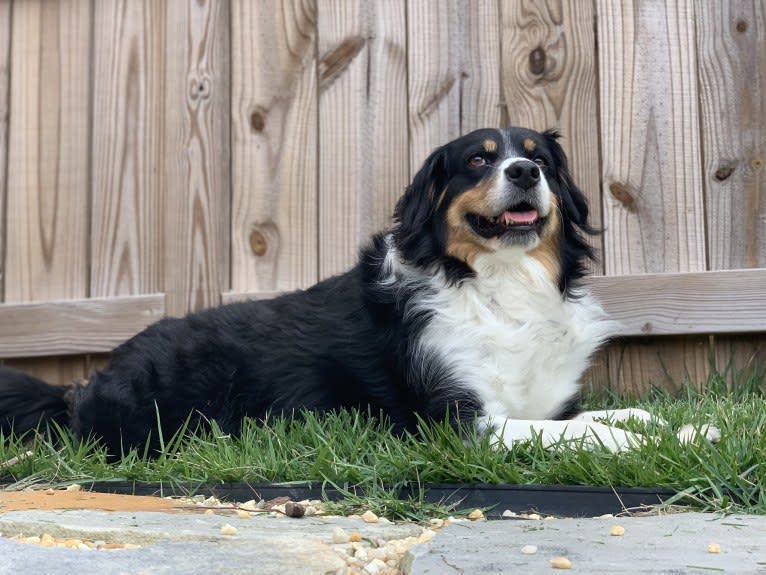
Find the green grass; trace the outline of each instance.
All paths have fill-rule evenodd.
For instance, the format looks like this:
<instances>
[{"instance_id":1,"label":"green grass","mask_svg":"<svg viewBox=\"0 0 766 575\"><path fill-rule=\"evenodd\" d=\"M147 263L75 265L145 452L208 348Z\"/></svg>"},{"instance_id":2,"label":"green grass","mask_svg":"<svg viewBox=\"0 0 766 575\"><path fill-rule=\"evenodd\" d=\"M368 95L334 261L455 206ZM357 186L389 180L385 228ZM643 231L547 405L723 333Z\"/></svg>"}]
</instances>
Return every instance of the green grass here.
<instances>
[{"instance_id":1,"label":"green grass","mask_svg":"<svg viewBox=\"0 0 766 575\"><path fill-rule=\"evenodd\" d=\"M615 456L603 450L585 450L571 444L556 450L544 450L538 440L520 443L509 449L492 447L488 437L466 437L445 424L424 425L421 436L394 437L387 425L365 414L345 413L316 416L308 413L302 422L276 418L261 426L248 421L240 438L231 438L214 428L201 434L180 434L166 441L161 455L151 459L143 452L130 452L115 463L108 463L104 452L95 441L77 442L68 431L53 429L24 438L3 437L0 447L0 463L21 456L19 461L0 472L17 486L111 480L157 482L170 486L194 484L216 485L225 482L313 482L348 489L346 500L336 508L345 512L363 507L391 517L416 519L450 512L446 508L427 504L417 497L401 502L396 496L396 489L429 483L552 484L671 488L680 492L677 502L706 510L766 513L766 402L761 371L741 379L734 390L727 389L719 375L711 378L703 395L687 385L673 394L657 390L636 401L612 396L592 396L587 399L587 408L642 407L668 421L669 427L630 422L629 429L656 437L658 441ZM684 446L674 434L685 423L718 425L722 432L722 440L716 447L704 441ZM363 498L350 490L350 485L364 488Z\"/></svg>"}]
</instances>

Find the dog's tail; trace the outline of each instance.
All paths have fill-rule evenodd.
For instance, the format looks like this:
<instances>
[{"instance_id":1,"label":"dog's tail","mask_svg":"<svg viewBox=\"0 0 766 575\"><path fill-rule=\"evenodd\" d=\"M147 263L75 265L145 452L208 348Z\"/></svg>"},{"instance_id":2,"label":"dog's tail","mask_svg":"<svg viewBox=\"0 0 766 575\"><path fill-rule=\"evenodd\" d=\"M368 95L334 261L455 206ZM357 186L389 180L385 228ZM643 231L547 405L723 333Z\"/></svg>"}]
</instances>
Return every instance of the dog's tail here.
<instances>
[{"instance_id":1,"label":"dog's tail","mask_svg":"<svg viewBox=\"0 0 766 575\"><path fill-rule=\"evenodd\" d=\"M6 437L12 432L18 436L35 428L54 422L62 426L69 426L69 413L68 399L75 384L69 385L52 385L18 370L0 366L0 430Z\"/></svg>"}]
</instances>

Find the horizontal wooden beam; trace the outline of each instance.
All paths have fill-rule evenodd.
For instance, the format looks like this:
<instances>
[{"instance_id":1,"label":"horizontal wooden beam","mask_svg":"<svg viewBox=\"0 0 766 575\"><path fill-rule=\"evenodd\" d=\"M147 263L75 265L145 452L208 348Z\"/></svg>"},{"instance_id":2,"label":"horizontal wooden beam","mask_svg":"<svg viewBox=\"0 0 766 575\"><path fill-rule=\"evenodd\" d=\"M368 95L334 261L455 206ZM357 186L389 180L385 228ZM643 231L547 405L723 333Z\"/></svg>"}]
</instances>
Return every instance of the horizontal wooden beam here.
<instances>
[{"instance_id":1,"label":"horizontal wooden beam","mask_svg":"<svg viewBox=\"0 0 766 575\"><path fill-rule=\"evenodd\" d=\"M263 300L273 298L288 292L280 291L243 292L237 292L229 291L222 293L222 303L225 304L243 301L254 300Z\"/></svg>"},{"instance_id":2,"label":"horizontal wooden beam","mask_svg":"<svg viewBox=\"0 0 766 575\"><path fill-rule=\"evenodd\" d=\"M609 276L593 277L588 280L589 286L611 317L621 323L616 335L624 336L678 335L732 333L766 332L766 268L694 273L648 274L625 276Z\"/></svg>"},{"instance_id":3,"label":"horizontal wooden beam","mask_svg":"<svg viewBox=\"0 0 766 575\"><path fill-rule=\"evenodd\" d=\"M165 315L165 294L144 295L13 304L0 304L0 358L48 356L89 353L109 352L116 346Z\"/></svg>"},{"instance_id":4,"label":"horizontal wooden beam","mask_svg":"<svg viewBox=\"0 0 766 575\"><path fill-rule=\"evenodd\" d=\"M625 276L605 276L589 278L587 284L611 317L619 322L616 336L645 336L766 332L766 269L753 269L694 273L652 274ZM18 304L0 304L0 358L28 357L107 352L165 315L165 298L163 294L146 295ZM276 296L280 292L225 292L222 297L224 303L252 299L263 299Z\"/></svg>"}]
</instances>

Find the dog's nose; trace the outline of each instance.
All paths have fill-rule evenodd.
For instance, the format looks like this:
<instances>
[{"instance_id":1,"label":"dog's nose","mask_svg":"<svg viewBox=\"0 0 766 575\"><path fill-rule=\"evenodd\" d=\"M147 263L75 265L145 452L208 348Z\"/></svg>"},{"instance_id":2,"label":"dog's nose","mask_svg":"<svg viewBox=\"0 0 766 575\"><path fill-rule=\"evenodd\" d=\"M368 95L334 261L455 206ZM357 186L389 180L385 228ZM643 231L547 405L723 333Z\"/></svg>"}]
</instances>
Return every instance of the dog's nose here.
<instances>
[{"instance_id":1,"label":"dog's nose","mask_svg":"<svg viewBox=\"0 0 766 575\"><path fill-rule=\"evenodd\" d=\"M537 185L540 181L540 169L534 162L527 160L522 160L512 163L505 171L506 178L512 183L525 190Z\"/></svg>"}]
</instances>

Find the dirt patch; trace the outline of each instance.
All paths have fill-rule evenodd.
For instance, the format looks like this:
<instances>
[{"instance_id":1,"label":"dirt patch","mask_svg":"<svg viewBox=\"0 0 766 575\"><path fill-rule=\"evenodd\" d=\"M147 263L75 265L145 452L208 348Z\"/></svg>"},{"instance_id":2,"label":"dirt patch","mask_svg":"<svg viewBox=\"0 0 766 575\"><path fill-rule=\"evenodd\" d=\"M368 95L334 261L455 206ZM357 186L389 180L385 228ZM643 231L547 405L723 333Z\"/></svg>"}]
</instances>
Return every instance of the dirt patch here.
<instances>
[{"instance_id":1,"label":"dirt patch","mask_svg":"<svg viewBox=\"0 0 766 575\"><path fill-rule=\"evenodd\" d=\"M80 491L52 490L44 491L28 491L0 492L0 513L13 511L32 510L73 509L115 511L144 511L171 512L191 507L188 503L158 497L125 495Z\"/></svg>"}]
</instances>

